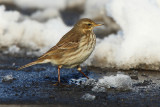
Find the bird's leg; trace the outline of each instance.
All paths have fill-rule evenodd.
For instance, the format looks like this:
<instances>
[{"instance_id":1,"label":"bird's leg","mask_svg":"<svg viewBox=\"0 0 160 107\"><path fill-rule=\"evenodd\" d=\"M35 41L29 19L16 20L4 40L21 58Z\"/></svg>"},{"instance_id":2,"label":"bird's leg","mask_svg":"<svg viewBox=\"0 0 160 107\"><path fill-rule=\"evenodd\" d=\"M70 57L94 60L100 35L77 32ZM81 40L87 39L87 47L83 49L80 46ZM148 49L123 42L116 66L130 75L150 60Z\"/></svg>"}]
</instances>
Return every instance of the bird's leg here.
<instances>
[{"instance_id":1,"label":"bird's leg","mask_svg":"<svg viewBox=\"0 0 160 107\"><path fill-rule=\"evenodd\" d=\"M77 70L81 73L88 79L90 78L86 76L82 71L80 66L77 66Z\"/></svg>"},{"instance_id":2,"label":"bird's leg","mask_svg":"<svg viewBox=\"0 0 160 107\"><path fill-rule=\"evenodd\" d=\"M60 64L58 67L58 84L60 84L60 70L62 66Z\"/></svg>"},{"instance_id":3,"label":"bird's leg","mask_svg":"<svg viewBox=\"0 0 160 107\"><path fill-rule=\"evenodd\" d=\"M55 86L60 85L60 70L62 66L63 65L59 65L58 68L58 82L55 84L53 85L57 85Z\"/></svg>"}]
</instances>

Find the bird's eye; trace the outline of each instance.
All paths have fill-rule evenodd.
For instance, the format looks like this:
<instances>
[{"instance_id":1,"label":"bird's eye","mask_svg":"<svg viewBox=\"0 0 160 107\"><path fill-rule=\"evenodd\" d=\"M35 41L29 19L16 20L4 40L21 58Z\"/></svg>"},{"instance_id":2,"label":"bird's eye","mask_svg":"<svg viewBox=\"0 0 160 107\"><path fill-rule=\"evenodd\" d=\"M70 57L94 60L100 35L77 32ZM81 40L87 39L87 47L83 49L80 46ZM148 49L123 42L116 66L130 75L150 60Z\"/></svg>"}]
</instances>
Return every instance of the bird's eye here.
<instances>
[{"instance_id":1,"label":"bird's eye","mask_svg":"<svg viewBox=\"0 0 160 107\"><path fill-rule=\"evenodd\" d=\"M88 24L88 26L91 26L93 24Z\"/></svg>"}]
</instances>

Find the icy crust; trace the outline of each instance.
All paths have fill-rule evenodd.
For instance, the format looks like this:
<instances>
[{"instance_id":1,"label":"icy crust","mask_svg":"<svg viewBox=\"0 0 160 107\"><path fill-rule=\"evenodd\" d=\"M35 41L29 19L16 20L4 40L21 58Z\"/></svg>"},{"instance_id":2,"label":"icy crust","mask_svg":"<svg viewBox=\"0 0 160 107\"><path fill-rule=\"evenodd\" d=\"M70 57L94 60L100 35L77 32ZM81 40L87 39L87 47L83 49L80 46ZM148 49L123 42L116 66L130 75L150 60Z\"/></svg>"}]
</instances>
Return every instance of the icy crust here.
<instances>
[{"instance_id":1,"label":"icy crust","mask_svg":"<svg viewBox=\"0 0 160 107\"><path fill-rule=\"evenodd\" d=\"M56 44L63 35L71 29L71 27L66 26L63 22L61 18L57 17L49 20L43 23L38 21L27 18L24 18L21 14L16 11L5 11L5 7L4 6L0 6L0 48L5 47L12 47L16 45L17 46L29 48L34 50L39 49L39 54L43 53L47 50L52 46ZM12 48L9 48L9 52L11 52ZM18 47L15 49L19 50ZM13 51L15 51L14 49Z\"/></svg>"}]
</instances>

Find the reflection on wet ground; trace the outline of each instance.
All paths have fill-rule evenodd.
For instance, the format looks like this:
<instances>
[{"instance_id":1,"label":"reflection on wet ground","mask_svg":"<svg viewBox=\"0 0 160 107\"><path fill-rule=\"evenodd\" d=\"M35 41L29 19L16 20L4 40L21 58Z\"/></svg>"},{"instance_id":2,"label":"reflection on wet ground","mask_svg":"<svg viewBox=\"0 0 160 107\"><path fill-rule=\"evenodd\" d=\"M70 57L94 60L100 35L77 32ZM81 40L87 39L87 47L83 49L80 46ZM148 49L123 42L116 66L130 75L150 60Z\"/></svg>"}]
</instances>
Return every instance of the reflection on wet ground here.
<instances>
[{"instance_id":1,"label":"reflection on wet ground","mask_svg":"<svg viewBox=\"0 0 160 107\"><path fill-rule=\"evenodd\" d=\"M84 73L90 77L90 81L86 79L78 72L74 69L61 69L61 82L66 86L56 86L52 85L57 81L57 68L52 66L49 64L38 65L25 69L21 71L14 71L18 66L23 65L27 63L36 59L37 58L25 57L17 57L6 55L1 55L0 60L0 103L3 104L44 104L49 104L59 106L88 106L88 104L91 106L107 106L111 107L122 106L141 106L156 107L160 106L160 101L159 103L160 95L160 71L144 71L133 70L123 71L117 70L113 68L104 68L104 69L92 67L83 67ZM105 91L93 91L94 84L101 78L105 76L117 75L117 73L127 75L132 79L132 84L129 90L124 87L122 88L111 87L105 88ZM84 84L89 81L90 83ZM72 82L75 80L77 82Z\"/></svg>"}]
</instances>

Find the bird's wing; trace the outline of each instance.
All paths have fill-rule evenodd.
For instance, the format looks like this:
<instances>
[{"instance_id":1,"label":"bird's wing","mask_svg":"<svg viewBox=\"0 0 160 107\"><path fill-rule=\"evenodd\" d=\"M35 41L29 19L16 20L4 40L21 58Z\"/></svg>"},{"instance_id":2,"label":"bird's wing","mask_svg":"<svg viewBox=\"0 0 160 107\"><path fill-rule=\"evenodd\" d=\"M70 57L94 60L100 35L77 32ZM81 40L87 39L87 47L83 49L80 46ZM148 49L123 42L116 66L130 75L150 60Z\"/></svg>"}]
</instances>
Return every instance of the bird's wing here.
<instances>
[{"instance_id":1,"label":"bird's wing","mask_svg":"<svg viewBox=\"0 0 160 107\"><path fill-rule=\"evenodd\" d=\"M48 51L40 57L38 59L46 58L47 57L52 55L61 54L65 51L70 50L76 48L80 47L79 46L80 36L80 34L75 34L71 32L68 33L62 37L60 41L53 47Z\"/></svg>"}]
</instances>

